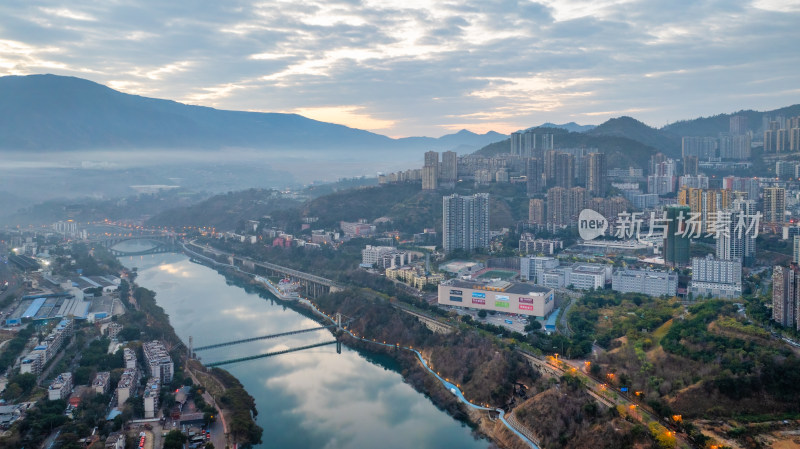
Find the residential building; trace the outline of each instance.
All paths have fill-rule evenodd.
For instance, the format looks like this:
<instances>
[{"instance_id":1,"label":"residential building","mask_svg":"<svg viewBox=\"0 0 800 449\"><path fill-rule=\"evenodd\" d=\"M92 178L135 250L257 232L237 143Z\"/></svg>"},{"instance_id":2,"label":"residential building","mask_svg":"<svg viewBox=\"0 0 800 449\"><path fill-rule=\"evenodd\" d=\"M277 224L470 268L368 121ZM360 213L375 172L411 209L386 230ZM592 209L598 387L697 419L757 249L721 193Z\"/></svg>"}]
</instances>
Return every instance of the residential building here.
<instances>
[{"instance_id":1,"label":"residential building","mask_svg":"<svg viewBox=\"0 0 800 449\"><path fill-rule=\"evenodd\" d=\"M687 206L668 206L666 209L668 222L667 227L667 232L664 241L664 258L666 263L673 266L686 265L689 261L689 252L690 236L684 232L686 229L686 220L692 210Z\"/></svg>"},{"instance_id":2,"label":"residential building","mask_svg":"<svg viewBox=\"0 0 800 449\"><path fill-rule=\"evenodd\" d=\"M525 158L536 157L540 157L545 151L552 150L554 145L553 134L547 133L538 133L533 130L520 131L511 134L511 144L510 151L511 155L519 156Z\"/></svg>"},{"instance_id":3,"label":"residential building","mask_svg":"<svg viewBox=\"0 0 800 449\"><path fill-rule=\"evenodd\" d=\"M562 187L569 189L574 186L575 172L575 157L570 154L558 151L555 157L554 176L550 185Z\"/></svg>"},{"instance_id":4,"label":"residential building","mask_svg":"<svg viewBox=\"0 0 800 449\"><path fill-rule=\"evenodd\" d=\"M145 342L142 347L143 353L145 358L144 362L151 377L158 379L164 384L168 384L172 382L174 367L172 359L162 341L154 340L156 341Z\"/></svg>"},{"instance_id":5,"label":"residential building","mask_svg":"<svg viewBox=\"0 0 800 449\"><path fill-rule=\"evenodd\" d=\"M144 409L144 417L147 419L155 418L158 411L160 387L158 378L150 378L147 382L143 395Z\"/></svg>"},{"instance_id":6,"label":"residential building","mask_svg":"<svg viewBox=\"0 0 800 449\"><path fill-rule=\"evenodd\" d=\"M599 197L604 197L606 193L606 159L604 153L591 153L587 155L586 180L586 189L593 195Z\"/></svg>"},{"instance_id":7,"label":"residential building","mask_svg":"<svg viewBox=\"0 0 800 449\"><path fill-rule=\"evenodd\" d=\"M530 199L529 204L529 223L533 225L545 225L546 221L544 201L541 199Z\"/></svg>"},{"instance_id":8,"label":"residential building","mask_svg":"<svg viewBox=\"0 0 800 449\"><path fill-rule=\"evenodd\" d=\"M340 221L340 227L345 236L350 238L367 236L371 235L375 233L376 227L362 220L358 222L350 222Z\"/></svg>"},{"instance_id":9,"label":"residential building","mask_svg":"<svg viewBox=\"0 0 800 449\"><path fill-rule=\"evenodd\" d=\"M453 151L446 151L442 153L442 158L439 183L442 187L449 188L453 188L458 178L458 160L457 153Z\"/></svg>"},{"instance_id":10,"label":"residential building","mask_svg":"<svg viewBox=\"0 0 800 449\"><path fill-rule=\"evenodd\" d=\"M125 449L125 437L124 433L120 432L114 432L109 435L106 439L104 449Z\"/></svg>"},{"instance_id":11,"label":"residential building","mask_svg":"<svg viewBox=\"0 0 800 449\"><path fill-rule=\"evenodd\" d=\"M51 400L67 399L71 393L73 386L72 374L68 372L65 372L58 375L52 382L48 388L48 399Z\"/></svg>"},{"instance_id":12,"label":"residential building","mask_svg":"<svg viewBox=\"0 0 800 449\"><path fill-rule=\"evenodd\" d=\"M367 245L362 251L362 266L367 266L372 267L382 259L383 255L391 253L397 251L396 247L390 246L377 246Z\"/></svg>"},{"instance_id":13,"label":"residential building","mask_svg":"<svg viewBox=\"0 0 800 449\"><path fill-rule=\"evenodd\" d=\"M686 176L695 176L699 174L699 169L698 171L699 163L699 157L690 155L683 158L683 174Z\"/></svg>"},{"instance_id":14,"label":"residential building","mask_svg":"<svg viewBox=\"0 0 800 449\"><path fill-rule=\"evenodd\" d=\"M569 225L569 200L566 189L562 187L553 187L547 191L546 223L548 228L553 229L562 228Z\"/></svg>"},{"instance_id":15,"label":"residential building","mask_svg":"<svg viewBox=\"0 0 800 449\"><path fill-rule=\"evenodd\" d=\"M752 147L751 137L748 133L744 135L726 135L720 136L719 143L719 156L722 159L737 160L745 160L751 158L751 145Z\"/></svg>"},{"instance_id":16,"label":"residential building","mask_svg":"<svg viewBox=\"0 0 800 449\"><path fill-rule=\"evenodd\" d=\"M137 369L137 360L135 352L129 348L123 348L123 357L126 370L127 369Z\"/></svg>"},{"instance_id":17,"label":"residential building","mask_svg":"<svg viewBox=\"0 0 800 449\"><path fill-rule=\"evenodd\" d=\"M690 283L689 292L696 298L707 296L731 299L740 297L742 293L742 265L741 261L735 260L721 260L715 259L711 254L703 258L698 257L692 258L692 278Z\"/></svg>"},{"instance_id":18,"label":"residential building","mask_svg":"<svg viewBox=\"0 0 800 449\"><path fill-rule=\"evenodd\" d=\"M756 213L756 202L752 200L735 199L731 209L722 213L729 214L727 219L727 228L722 232L716 234L716 258L724 260L740 260L744 266L751 266L755 262L757 229L754 221Z\"/></svg>"},{"instance_id":19,"label":"residential building","mask_svg":"<svg viewBox=\"0 0 800 449\"><path fill-rule=\"evenodd\" d=\"M479 193L471 196L461 196L457 194L443 197L443 246L445 252L450 252L456 249L464 249L469 251L479 248L487 248L489 244L489 193Z\"/></svg>"},{"instance_id":20,"label":"residential building","mask_svg":"<svg viewBox=\"0 0 800 449\"><path fill-rule=\"evenodd\" d=\"M748 195L746 199L758 201L760 197L760 187L757 179L751 178L743 178L732 176L725 176L723 180L722 188L734 192L744 192Z\"/></svg>"},{"instance_id":21,"label":"residential building","mask_svg":"<svg viewBox=\"0 0 800 449\"><path fill-rule=\"evenodd\" d=\"M695 156L702 160L708 160L717 157L717 139L710 137L682 137L682 158L686 158L688 156Z\"/></svg>"},{"instance_id":22,"label":"residential building","mask_svg":"<svg viewBox=\"0 0 800 449\"><path fill-rule=\"evenodd\" d=\"M767 187L763 189L763 204L764 210L763 215L763 220L765 224L781 225L784 223L785 219L786 193L784 188L778 187Z\"/></svg>"},{"instance_id":23,"label":"residential building","mask_svg":"<svg viewBox=\"0 0 800 449\"><path fill-rule=\"evenodd\" d=\"M526 162L526 191L528 196L534 195L542 191L543 188L542 183L542 171L541 160L536 158L529 158Z\"/></svg>"},{"instance_id":24,"label":"residential building","mask_svg":"<svg viewBox=\"0 0 800 449\"><path fill-rule=\"evenodd\" d=\"M552 257L530 256L520 257L520 278L523 280L541 284L539 277L539 275L548 270L555 268L559 266L559 260Z\"/></svg>"},{"instance_id":25,"label":"residential building","mask_svg":"<svg viewBox=\"0 0 800 449\"><path fill-rule=\"evenodd\" d=\"M772 281L773 298L772 319L783 326L800 330L800 314L798 310L800 307L800 270L795 263L788 267L778 266L774 266Z\"/></svg>"},{"instance_id":26,"label":"residential building","mask_svg":"<svg viewBox=\"0 0 800 449\"><path fill-rule=\"evenodd\" d=\"M109 390L110 378L110 372L106 371L104 372L98 372L92 382L92 389L98 394L107 394Z\"/></svg>"},{"instance_id":27,"label":"residential building","mask_svg":"<svg viewBox=\"0 0 800 449\"><path fill-rule=\"evenodd\" d=\"M709 189L709 178L704 175L684 175L679 178L678 185L679 189L686 187L686 188L703 189Z\"/></svg>"},{"instance_id":28,"label":"residential building","mask_svg":"<svg viewBox=\"0 0 800 449\"><path fill-rule=\"evenodd\" d=\"M438 303L441 305L463 307L468 308L541 317L545 317L551 313L554 305L554 290L536 285L503 281L482 282L453 279L439 284L438 289Z\"/></svg>"},{"instance_id":29,"label":"residential building","mask_svg":"<svg viewBox=\"0 0 800 449\"><path fill-rule=\"evenodd\" d=\"M746 116L738 115L730 117L729 126L729 131L731 136L737 136L747 134L749 130Z\"/></svg>"},{"instance_id":30,"label":"residential building","mask_svg":"<svg viewBox=\"0 0 800 449\"><path fill-rule=\"evenodd\" d=\"M795 235L792 240L793 244L792 243L793 250L793 256L792 260L794 264L796 264L800 265L800 236Z\"/></svg>"},{"instance_id":31,"label":"residential building","mask_svg":"<svg viewBox=\"0 0 800 449\"><path fill-rule=\"evenodd\" d=\"M132 369L126 368L123 372L117 386L117 407L122 406L127 400L129 398L135 395L140 378L139 370L135 368Z\"/></svg>"},{"instance_id":32,"label":"residential building","mask_svg":"<svg viewBox=\"0 0 800 449\"><path fill-rule=\"evenodd\" d=\"M527 233L523 233L519 242L519 251L522 253L542 253L548 255L552 255L563 249L563 241L559 239L536 239L533 234Z\"/></svg>"},{"instance_id":33,"label":"residential building","mask_svg":"<svg viewBox=\"0 0 800 449\"><path fill-rule=\"evenodd\" d=\"M678 274L673 272L648 270L620 269L613 273L612 278L612 289L622 293L627 293L631 292L644 294L652 296L675 296L677 292L678 278Z\"/></svg>"}]
</instances>

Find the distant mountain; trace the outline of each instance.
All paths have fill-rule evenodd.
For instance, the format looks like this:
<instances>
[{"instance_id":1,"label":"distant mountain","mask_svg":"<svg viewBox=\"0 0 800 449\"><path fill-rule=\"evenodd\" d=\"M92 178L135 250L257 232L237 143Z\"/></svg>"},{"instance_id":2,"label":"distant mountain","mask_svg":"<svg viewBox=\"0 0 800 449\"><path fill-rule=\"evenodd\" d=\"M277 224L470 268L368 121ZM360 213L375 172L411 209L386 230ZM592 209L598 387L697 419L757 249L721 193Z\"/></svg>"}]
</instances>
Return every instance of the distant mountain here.
<instances>
[{"instance_id":1,"label":"distant mountain","mask_svg":"<svg viewBox=\"0 0 800 449\"><path fill-rule=\"evenodd\" d=\"M790 106L768 111L741 110L737 112L726 114L719 114L714 116L680 121L670 124L662 128L662 130L678 136L716 137L722 132L729 132L730 128L730 118L736 115L745 116L747 123L747 129L755 133L763 132L763 119L765 116L774 118L778 116L782 116L786 118L800 115L800 103Z\"/></svg>"},{"instance_id":2,"label":"distant mountain","mask_svg":"<svg viewBox=\"0 0 800 449\"><path fill-rule=\"evenodd\" d=\"M622 137L636 141L659 150L668 156L676 158L680 157L681 151L681 141L680 136L653 128L631 117L623 116L624 117L613 118L607 121L591 130L586 132L587 135L596 136Z\"/></svg>"},{"instance_id":3,"label":"distant mountain","mask_svg":"<svg viewBox=\"0 0 800 449\"><path fill-rule=\"evenodd\" d=\"M556 124L547 122L539 126L539 128L557 128L564 129L571 132L585 132L594 129L596 125L581 125L574 122L571 122L563 124Z\"/></svg>"},{"instance_id":4,"label":"distant mountain","mask_svg":"<svg viewBox=\"0 0 800 449\"><path fill-rule=\"evenodd\" d=\"M477 134L467 130L463 129L456 133L445 135L439 138L421 137L410 137L397 139L400 144L409 144L415 146L423 146L430 150L445 151L450 150L457 151L459 154L472 152L486 145L508 137L507 135L502 134L492 131L482 134Z\"/></svg>"},{"instance_id":5,"label":"distant mountain","mask_svg":"<svg viewBox=\"0 0 800 449\"><path fill-rule=\"evenodd\" d=\"M538 131L547 132L554 134L554 149L579 147L596 148L606 154L607 168L626 168L632 166L642 168L646 168L651 155L658 153L658 149L627 137L619 135L595 135L590 132L569 132L563 129L553 128L534 128ZM487 156L510 152L510 138L486 146L474 153Z\"/></svg>"},{"instance_id":6,"label":"distant mountain","mask_svg":"<svg viewBox=\"0 0 800 449\"><path fill-rule=\"evenodd\" d=\"M46 151L152 149L194 149L217 150L229 148L242 148L272 150L321 151L336 149L374 153L381 150L405 150L448 149L458 147L477 148L505 136L495 133L480 135L465 131L437 138L420 137L397 139L345 126L317 121L293 114L228 111L121 93L102 85L84 79L51 75L0 77L0 150Z\"/></svg>"}]
</instances>

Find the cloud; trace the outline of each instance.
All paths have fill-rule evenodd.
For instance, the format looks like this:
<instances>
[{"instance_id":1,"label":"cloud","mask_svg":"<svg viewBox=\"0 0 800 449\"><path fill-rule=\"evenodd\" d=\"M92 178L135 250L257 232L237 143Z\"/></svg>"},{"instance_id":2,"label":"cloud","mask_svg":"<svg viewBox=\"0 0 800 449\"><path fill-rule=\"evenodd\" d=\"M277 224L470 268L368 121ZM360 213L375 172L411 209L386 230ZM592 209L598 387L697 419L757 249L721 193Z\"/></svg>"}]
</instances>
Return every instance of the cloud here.
<instances>
[{"instance_id":1,"label":"cloud","mask_svg":"<svg viewBox=\"0 0 800 449\"><path fill-rule=\"evenodd\" d=\"M547 121L560 122L577 118L597 124L621 111L651 124L748 108L763 109L783 106L786 99L774 94L798 83L800 75L794 42L800 38L800 2L769 0L735 3L712 0L701 1L649 2L642 0L500 0L496 1L402 0L325 1L243 0L205 3L202 8L153 0L118 2L9 0L0 6L0 70L3 74L52 73L85 77L127 92L228 109L305 112L313 118L382 132L389 135L438 135L463 127L481 132L496 126L507 132Z\"/></svg>"}]
</instances>

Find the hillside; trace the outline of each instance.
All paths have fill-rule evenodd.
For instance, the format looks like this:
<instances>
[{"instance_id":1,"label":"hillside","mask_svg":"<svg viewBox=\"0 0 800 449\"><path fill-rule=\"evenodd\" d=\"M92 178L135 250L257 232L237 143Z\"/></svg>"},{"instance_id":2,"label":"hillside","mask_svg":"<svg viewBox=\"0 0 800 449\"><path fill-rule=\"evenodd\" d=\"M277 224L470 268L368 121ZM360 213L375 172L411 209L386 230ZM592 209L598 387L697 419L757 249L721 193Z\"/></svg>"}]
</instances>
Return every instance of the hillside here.
<instances>
[{"instance_id":1,"label":"hillside","mask_svg":"<svg viewBox=\"0 0 800 449\"><path fill-rule=\"evenodd\" d=\"M621 137L636 141L648 146L655 148L667 155L671 157L680 157L681 145L680 136L676 136L672 134L658 130L630 117L624 116L623 117L613 118L585 133L592 136Z\"/></svg>"},{"instance_id":2,"label":"hillside","mask_svg":"<svg viewBox=\"0 0 800 449\"><path fill-rule=\"evenodd\" d=\"M720 114L713 116L675 122L664 127L660 130L679 136L701 136L716 137L721 132L729 132L730 118L736 115L741 115L746 117L749 130L756 133L762 130L762 119L764 115L791 117L800 115L800 103L790 106L768 111L741 110L737 112L726 114Z\"/></svg>"},{"instance_id":3,"label":"hillside","mask_svg":"<svg viewBox=\"0 0 800 449\"><path fill-rule=\"evenodd\" d=\"M626 168L630 166L646 168L650 157L660 150L627 137L611 135L594 135L589 132L582 133L570 132L561 129L551 128L535 128L544 132L554 133L554 145L556 149L582 147L597 148L602 152L607 154L607 162L608 168ZM503 153L508 153L510 148L510 138L493 143L482 148L474 153L486 156L490 156Z\"/></svg>"},{"instance_id":4,"label":"hillside","mask_svg":"<svg viewBox=\"0 0 800 449\"><path fill-rule=\"evenodd\" d=\"M159 149L188 149L223 150L227 148L242 148L307 151L317 149L373 152L377 149L409 150L448 149L458 147L477 148L505 136L492 132L482 135L464 131L438 138L421 137L394 139L366 131L314 120L293 114L229 111L122 93L85 79L50 75L0 77L0 150L39 151Z\"/></svg>"}]
</instances>

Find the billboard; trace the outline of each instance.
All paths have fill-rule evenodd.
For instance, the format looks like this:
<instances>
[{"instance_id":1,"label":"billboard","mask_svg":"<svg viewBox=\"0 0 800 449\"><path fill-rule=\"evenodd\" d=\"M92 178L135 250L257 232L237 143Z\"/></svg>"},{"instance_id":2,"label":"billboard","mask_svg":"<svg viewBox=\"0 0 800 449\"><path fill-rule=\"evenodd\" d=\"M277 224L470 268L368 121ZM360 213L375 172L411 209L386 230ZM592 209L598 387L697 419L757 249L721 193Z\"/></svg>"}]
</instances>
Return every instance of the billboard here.
<instances>
[{"instance_id":1,"label":"billboard","mask_svg":"<svg viewBox=\"0 0 800 449\"><path fill-rule=\"evenodd\" d=\"M553 301L553 294L552 292L546 297L545 304L546 304L552 301Z\"/></svg>"},{"instance_id":2,"label":"billboard","mask_svg":"<svg viewBox=\"0 0 800 449\"><path fill-rule=\"evenodd\" d=\"M473 298L484 298L486 297L485 293L479 292L473 292L472 295Z\"/></svg>"},{"instance_id":3,"label":"billboard","mask_svg":"<svg viewBox=\"0 0 800 449\"><path fill-rule=\"evenodd\" d=\"M485 305L486 300L485 299L477 298L472 298L472 303L474 304L478 304Z\"/></svg>"},{"instance_id":4,"label":"billboard","mask_svg":"<svg viewBox=\"0 0 800 449\"><path fill-rule=\"evenodd\" d=\"M509 301L509 296L505 295L495 295L495 299L498 301Z\"/></svg>"},{"instance_id":5,"label":"billboard","mask_svg":"<svg viewBox=\"0 0 800 449\"><path fill-rule=\"evenodd\" d=\"M494 307L506 308L509 308L509 304L508 302L500 301L495 301Z\"/></svg>"},{"instance_id":6,"label":"billboard","mask_svg":"<svg viewBox=\"0 0 800 449\"><path fill-rule=\"evenodd\" d=\"M450 301L455 302L462 302L462 298L459 296L451 296L449 297Z\"/></svg>"},{"instance_id":7,"label":"billboard","mask_svg":"<svg viewBox=\"0 0 800 449\"><path fill-rule=\"evenodd\" d=\"M534 309L533 305L523 304L519 304L519 309L522 310L526 310L530 311L534 310Z\"/></svg>"},{"instance_id":8,"label":"billboard","mask_svg":"<svg viewBox=\"0 0 800 449\"><path fill-rule=\"evenodd\" d=\"M533 298L521 297L519 297L519 303L533 304L534 301Z\"/></svg>"},{"instance_id":9,"label":"billboard","mask_svg":"<svg viewBox=\"0 0 800 449\"><path fill-rule=\"evenodd\" d=\"M464 293L460 290L451 289L450 292L451 295L461 295Z\"/></svg>"}]
</instances>

